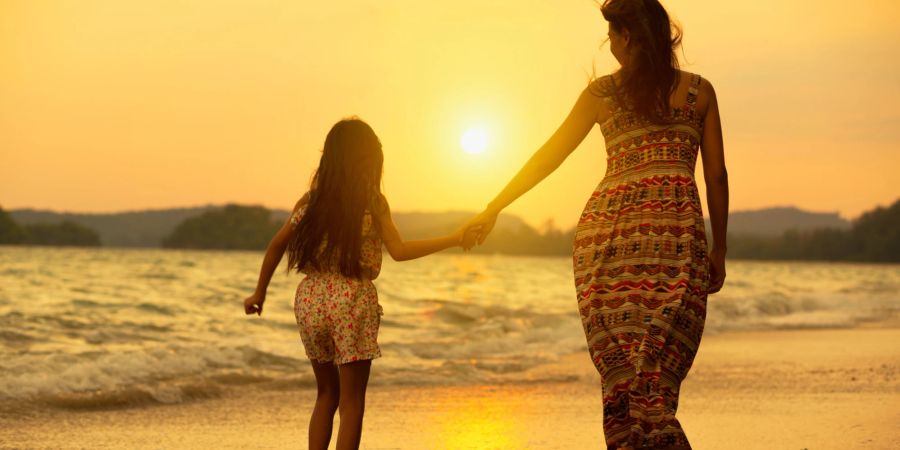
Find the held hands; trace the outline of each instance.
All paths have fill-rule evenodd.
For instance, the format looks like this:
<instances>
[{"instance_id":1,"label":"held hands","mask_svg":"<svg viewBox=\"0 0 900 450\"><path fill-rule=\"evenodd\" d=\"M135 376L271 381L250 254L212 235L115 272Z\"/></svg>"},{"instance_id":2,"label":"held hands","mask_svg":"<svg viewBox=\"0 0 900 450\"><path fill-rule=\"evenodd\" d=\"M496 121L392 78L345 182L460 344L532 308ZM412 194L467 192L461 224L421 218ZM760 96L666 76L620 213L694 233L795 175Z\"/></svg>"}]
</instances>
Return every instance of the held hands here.
<instances>
[{"instance_id":1,"label":"held hands","mask_svg":"<svg viewBox=\"0 0 900 450\"><path fill-rule=\"evenodd\" d=\"M261 295L255 292L254 294L244 300L244 307L246 315L251 315L255 313L258 315L261 315L263 309L263 305L265 301L265 295L263 294Z\"/></svg>"},{"instance_id":2,"label":"held hands","mask_svg":"<svg viewBox=\"0 0 900 450\"><path fill-rule=\"evenodd\" d=\"M474 247L477 243L478 245L482 244L489 233L492 229L497 219L498 212L494 212L486 209L485 211L470 220L460 229L455 233L458 237L459 244L463 249L467 251Z\"/></svg>"},{"instance_id":3,"label":"held hands","mask_svg":"<svg viewBox=\"0 0 900 450\"><path fill-rule=\"evenodd\" d=\"M471 232L475 232L477 236L477 241L478 245L481 245L492 230L496 222L499 212L487 209L480 214L472 219L464 226L467 234Z\"/></svg>"},{"instance_id":4,"label":"held hands","mask_svg":"<svg viewBox=\"0 0 900 450\"><path fill-rule=\"evenodd\" d=\"M478 238L480 230L480 227L463 227L458 232L460 236L459 242L461 247L466 251L467 251L474 247Z\"/></svg>"}]
</instances>

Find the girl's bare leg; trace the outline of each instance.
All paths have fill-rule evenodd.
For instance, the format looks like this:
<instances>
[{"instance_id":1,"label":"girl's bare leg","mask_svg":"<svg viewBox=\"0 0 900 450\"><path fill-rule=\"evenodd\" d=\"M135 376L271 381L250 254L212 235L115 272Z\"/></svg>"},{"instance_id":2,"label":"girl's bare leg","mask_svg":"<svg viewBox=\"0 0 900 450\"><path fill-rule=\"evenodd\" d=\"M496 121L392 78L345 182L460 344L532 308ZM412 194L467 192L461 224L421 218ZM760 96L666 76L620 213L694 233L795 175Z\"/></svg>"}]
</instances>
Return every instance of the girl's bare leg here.
<instances>
[{"instance_id":1,"label":"girl's bare leg","mask_svg":"<svg viewBox=\"0 0 900 450\"><path fill-rule=\"evenodd\" d=\"M362 424L365 404L365 396L371 365L371 360L343 364L339 367L340 389L341 393L339 406L340 416L340 425L337 442L337 450L355 450L359 448L362 428Z\"/></svg>"},{"instance_id":2,"label":"girl's bare leg","mask_svg":"<svg viewBox=\"0 0 900 450\"><path fill-rule=\"evenodd\" d=\"M311 361L317 384L317 398L309 426L309 450L327 450L331 439L334 415L339 406L340 396L340 381L337 366L332 362L321 362Z\"/></svg>"}]
</instances>

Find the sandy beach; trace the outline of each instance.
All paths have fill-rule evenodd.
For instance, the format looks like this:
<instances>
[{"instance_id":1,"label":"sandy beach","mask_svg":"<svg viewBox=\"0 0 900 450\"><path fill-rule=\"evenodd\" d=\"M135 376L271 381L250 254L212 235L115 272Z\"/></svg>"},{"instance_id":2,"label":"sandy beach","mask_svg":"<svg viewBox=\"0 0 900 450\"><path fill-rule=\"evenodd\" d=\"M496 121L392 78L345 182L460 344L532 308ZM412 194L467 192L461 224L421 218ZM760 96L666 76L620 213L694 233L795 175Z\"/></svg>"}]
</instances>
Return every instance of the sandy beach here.
<instances>
[{"instance_id":1,"label":"sandy beach","mask_svg":"<svg viewBox=\"0 0 900 450\"><path fill-rule=\"evenodd\" d=\"M679 416L695 449L900 449L900 341L900 329L895 321L853 330L814 330L732 333L706 336L693 369L684 386ZM562 449L601 448L602 439L598 379L585 355L573 354L558 362L570 368L574 378L571 382L437 387L377 386L377 364L369 394L362 449L494 448L499 449ZM260 391L248 388L244 393L188 403L137 408L92 411L44 410L26 417L4 417L0 422L0 448L162 448L185 449L212 448L305 448L308 413L315 395L313 390Z\"/></svg>"}]
</instances>

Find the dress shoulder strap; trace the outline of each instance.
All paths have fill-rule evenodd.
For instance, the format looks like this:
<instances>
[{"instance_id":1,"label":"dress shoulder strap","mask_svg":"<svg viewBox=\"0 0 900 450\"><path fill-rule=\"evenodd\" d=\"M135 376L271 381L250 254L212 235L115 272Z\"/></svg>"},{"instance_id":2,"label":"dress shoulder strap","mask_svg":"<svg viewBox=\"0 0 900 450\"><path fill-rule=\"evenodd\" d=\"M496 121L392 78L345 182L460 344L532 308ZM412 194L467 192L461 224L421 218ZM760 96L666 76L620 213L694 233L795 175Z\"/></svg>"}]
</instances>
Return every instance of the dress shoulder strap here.
<instances>
[{"instance_id":1,"label":"dress shoulder strap","mask_svg":"<svg viewBox=\"0 0 900 450\"><path fill-rule=\"evenodd\" d=\"M687 104L688 108L692 115L695 110L699 93L699 89L701 81L701 76L697 74L692 74L691 83L689 87L687 99Z\"/></svg>"}]
</instances>

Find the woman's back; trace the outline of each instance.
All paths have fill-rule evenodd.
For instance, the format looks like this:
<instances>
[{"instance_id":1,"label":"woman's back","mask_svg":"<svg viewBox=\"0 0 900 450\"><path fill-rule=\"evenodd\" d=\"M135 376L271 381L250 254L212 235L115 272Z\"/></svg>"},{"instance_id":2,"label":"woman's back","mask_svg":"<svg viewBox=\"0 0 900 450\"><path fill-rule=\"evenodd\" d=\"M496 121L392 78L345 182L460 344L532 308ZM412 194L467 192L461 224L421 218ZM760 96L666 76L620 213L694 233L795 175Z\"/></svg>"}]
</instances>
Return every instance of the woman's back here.
<instances>
[{"instance_id":1,"label":"woman's back","mask_svg":"<svg viewBox=\"0 0 900 450\"><path fill-rule=\"evenodd\" d=\"M607 164L606 177L641 177L652 176L656 173L688 176L692 178L703 133L703 116L698 102L701 79L699 75L680 72L680 80L670 99L672 107L664 117L667 123L657 123L634 112L624 104L623 95L613 75L602 77L592 84L591 89L604 103L606 113L602 119L600 126L606 142L607 154Z\"/></svg>"},{"instance_id":2,"label":"woman's back","mask_svg":"<svg viewBox=\"0 0 900 450\"><path fill-rule=\"evenodd\" d=\"M607 172L590 198L578 222L573 249L573 266L581 316L590 352L604 382L604 427L608 443L637 448L690 448L675 416L679 388L696 354L704 324L709 277L704 222L694 172L703 134L703 118L698 107L700 76L679 72L681 81L670 103L676 105L655 121L623 105L623 95L612 75L596 80L590 88L606 106L599 119L607 149Z\"/></svg>"}]
</instances>

